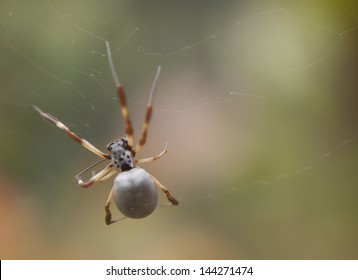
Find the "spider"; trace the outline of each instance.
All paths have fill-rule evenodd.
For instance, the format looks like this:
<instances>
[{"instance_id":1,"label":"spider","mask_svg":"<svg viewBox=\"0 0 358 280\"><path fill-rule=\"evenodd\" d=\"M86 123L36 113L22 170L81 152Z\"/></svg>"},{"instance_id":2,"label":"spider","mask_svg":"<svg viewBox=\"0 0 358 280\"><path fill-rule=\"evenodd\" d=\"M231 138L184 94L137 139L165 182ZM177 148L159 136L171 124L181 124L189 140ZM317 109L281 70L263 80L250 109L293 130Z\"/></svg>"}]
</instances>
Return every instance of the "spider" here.
<instances>
[{"instance_id":1,"label":"spider","mask_svg":"<svg viewBox=\"0 0 358 280\"><path fill-rule=\"evenodd\" d=\"M156 90L156 85L160 75L161 68L159 66L150 92L143 124L141 137L136 146L134 147L133 131L127 108L124 90L117 77L112 58L109 44L106 40L106 45L107 55L111 72L116 86L122 115L125 122L125 130L126 136L108 143L107 147L109 154L104 153L83 138L77 135L73 132L64 124L55 117L43 111L34 105L32 107L40 114L42 118L52 123L62 130L74 140L93 153L102 158L101 160L90 166L74 177L81 188L87 188L96 183L101 183L108 179L114 174L119 173L116 177L105 206L105 223L109 225L119 220L113 220L110 208L111 201L114 199L116 205L120 212L126 217L137 219L146 217L152 213L157 206L158 200L158 195L156 186L164 193L172 205L178 205L178 201L170 194L169 190L162 185L155 177L136 165L137 164L151 162L160 159L167 151L167 145L159 155L143 159L135 159L136 155L146 142L148 126L152 115L152 102L154 94ZM82 180L81 175L95 166L108 159L110 162L103 170L94 175L87 181Z\"/></svg>"}]
</instances>

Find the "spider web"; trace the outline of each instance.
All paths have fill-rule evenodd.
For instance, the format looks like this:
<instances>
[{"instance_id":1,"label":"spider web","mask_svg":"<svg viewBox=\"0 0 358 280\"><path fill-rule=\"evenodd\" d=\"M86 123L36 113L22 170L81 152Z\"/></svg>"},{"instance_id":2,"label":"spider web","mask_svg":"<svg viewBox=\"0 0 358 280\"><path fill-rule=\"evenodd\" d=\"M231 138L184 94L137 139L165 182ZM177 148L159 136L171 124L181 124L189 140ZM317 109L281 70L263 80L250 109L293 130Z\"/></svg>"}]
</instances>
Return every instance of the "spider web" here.
<instances>
[{"instance_id":1,"label":"spider web","mask_svg":"<svg viewBox=\"0 0 358 280\"><path fill-rule=\"evenodd\" d=\"M53 215L62 216L61 198L70 200L75 210L80 197L68 198L68 185L73 185L72 176L95 161L95 157L74 144L60 131L43 122L30 108L33 103L57 117L77 133L102 150L111 140L122 135L124 127L105 51L105 40L110 42L115 66L126 92L130 115L138 138L151 85L157 66L162 64L162 74L154 101L154 116L150 125L148 142L138 157L158 155L168 141L169 153L157 162L142 166L166 186L187 209L193 209L193 217L205 222L207 213L224 217L226 211L242 211L237 204L243 200L269 205L258 193L268 196L271 204L281 205L283 200L290 200L298 209L301 202L291 196L319 196L320 186L325 184L328 197L322 207L326 210L340 189L345 195L340 197L342 206L356 194L357 177L355 172L357 160L356 94L358 9L354 1L312 3L300 2L288 4L284 1L258 1L252 4L235 1L183 2L176 8L162 0L157 11L152 4L134 1L86 2L39 0L26 3L15 1L0 1L0 61L2 85L0 128L5 132L0 149L2 176L15 183L17 192L31 196ZM98 204L98 193L105 201L109 186L104 190L98 190L87 199ZM353 205L351 210L339 212L349 220L355 218ZM244 204L255 221L254 205ZM50 199L54 194L60 198L57 203Z\"/></svg>"}]
</instances>

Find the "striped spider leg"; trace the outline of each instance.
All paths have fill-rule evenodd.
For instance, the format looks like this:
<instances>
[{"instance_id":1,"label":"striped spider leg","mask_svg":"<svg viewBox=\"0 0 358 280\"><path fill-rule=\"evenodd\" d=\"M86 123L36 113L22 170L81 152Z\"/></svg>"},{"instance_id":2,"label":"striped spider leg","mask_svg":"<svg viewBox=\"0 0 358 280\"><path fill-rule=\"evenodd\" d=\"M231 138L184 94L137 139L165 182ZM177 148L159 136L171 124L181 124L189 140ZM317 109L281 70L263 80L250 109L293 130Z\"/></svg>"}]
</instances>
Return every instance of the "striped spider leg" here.
<instances>
[{"instance_id":1,"label":"striped spider leg","mask_svg":"<svg viewBox=\"0 0 358 280\"><path fill-rule=\"evenodd\" d=\"M74 140L93 153L102 158L102 161L111 159L111 156L102 152L97 148L83 138L77 135L69 129L66 125L61 122L55 117L47 113L45 113L35 105L32 106L41 116L41 117L57 126L59 128L65 131L65 133L69 136ZM113 166L112 164L108 164L104 169L95 175L86 182L83 182L80 176L83 172L74 177L79 185L84 188L87 188L93 184L101 180L103 176L106 176L111 170Z\"/></svg>"}]
</instances>

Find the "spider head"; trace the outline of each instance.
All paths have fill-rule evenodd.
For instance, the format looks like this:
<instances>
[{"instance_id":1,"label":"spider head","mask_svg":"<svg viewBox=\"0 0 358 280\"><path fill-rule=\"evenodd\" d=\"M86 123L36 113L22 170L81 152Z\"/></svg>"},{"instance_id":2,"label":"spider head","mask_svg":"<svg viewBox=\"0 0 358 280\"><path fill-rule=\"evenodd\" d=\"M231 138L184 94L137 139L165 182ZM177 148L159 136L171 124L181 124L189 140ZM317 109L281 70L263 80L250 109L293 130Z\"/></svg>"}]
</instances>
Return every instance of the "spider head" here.
<instances>
[{"instance_id":1,"label":"spider head","mask_svg":"<svg viewBox=\"0 0 358 280\"><path fill-rule=\"evenodd\" d=\"M118 139L113 142L111 142L107 145L107 149L111 152L112 152L113 148L117 148L115 147L120 146L124 149L128 149L129 150L128 140L126 138L122 137L123 138Z\"/></svg>"},{"instance_id":2,"label":"spider head","mask_svg":"<svg viewBox=\"0 0 358 280\"><path fill-rule=\"evenodd\" d=\"M126 138L121 138L112 142L107 145L107 149L110 151L112 163L113 163L114 167L121 171L127 171L135 167L134 162L132 155L131 149Z\"/></svg>"}]
</instances>

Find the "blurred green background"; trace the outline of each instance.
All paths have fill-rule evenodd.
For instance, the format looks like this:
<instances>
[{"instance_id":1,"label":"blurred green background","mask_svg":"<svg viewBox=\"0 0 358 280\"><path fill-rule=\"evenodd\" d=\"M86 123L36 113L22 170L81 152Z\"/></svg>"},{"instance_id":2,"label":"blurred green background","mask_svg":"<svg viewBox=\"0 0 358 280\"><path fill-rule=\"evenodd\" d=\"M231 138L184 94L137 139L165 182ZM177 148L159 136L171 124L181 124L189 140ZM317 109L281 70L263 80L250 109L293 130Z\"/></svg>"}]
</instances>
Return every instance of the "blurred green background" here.
<instances>
[{"instance_id":1,"label":"blurred green background","mask_svg":"<svg viewBox=\"0 0 358 280\"><path fill-rule=\"evenodd\" d=\"M358 6L356 1L121 1L57 1L53 0L17 1L0 1L0 211L0 259L358 259L358 141L357 136ZM85 190L78 187L73 176L98 159L53 125L41 119L30 105L35 104L60 119L74 131L104 151L107 144L124 133L124 128L105 52L104 38L110 42L117 71L126 90L130 113L138 136L144 115L145 105L157 65L162 65L162 74L154 106L155 112L150 126L148 143L137 157L146 157L158 154L168 140L169 152L159 161L142 166L166 186L180 201L179 207L160 207L150 216L141 220L126 219L109 227L104 224L104 205L112 185L113 179ZM112 206L115 218L121 214ZM167 203L162 195L161 204Z\"/></svg>"}]
</instances>

